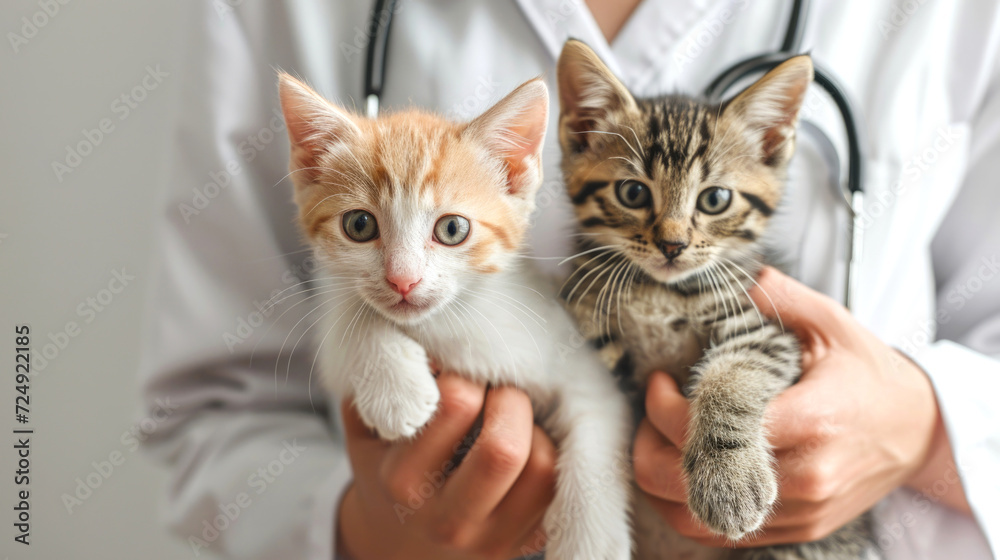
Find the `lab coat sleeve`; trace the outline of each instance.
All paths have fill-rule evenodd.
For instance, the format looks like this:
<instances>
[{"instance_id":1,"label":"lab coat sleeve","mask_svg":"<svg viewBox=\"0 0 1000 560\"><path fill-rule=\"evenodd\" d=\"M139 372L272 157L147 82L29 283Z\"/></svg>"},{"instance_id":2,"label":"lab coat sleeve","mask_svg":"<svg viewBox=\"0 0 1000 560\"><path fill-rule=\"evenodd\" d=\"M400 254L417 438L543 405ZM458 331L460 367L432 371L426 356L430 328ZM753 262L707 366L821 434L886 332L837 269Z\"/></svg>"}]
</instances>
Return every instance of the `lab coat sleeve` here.
<instances>
[{"instance_id":1,"label":"lab coat sleeve","mask_svg":"<svg viewBox=\"0 0 1000 560\"><path fill-rule=\"evenodd\" d=\"M315 302L300 293L311 270L308 257L294 224L295 213L287 173L288 144L278 105L275 67L308 76L302 53L312 35L291 23L310 2L199 2L190 4L180 48L185 52L175 70L179 92L165 189L156 218L158 230L140 370L147 413L156 420L156 428L142 432L147 454L170 469L166 524L186 542L192 555L247 559L275 558L329 560L335 556L335 514L351 474L338 423L337 403L328 402L313 370ZM316 12L313 20L351 28L353 16L364 17L364 6L353 2L336 9L353 14ZM337 73L336 64L323 68L332 84ZM361 74L356 60L348 70Z\"/></svg>"},{"instance_id":2,"label":"lab coat sleeve","mask_svg":"<svg viewBox=\"0 0 1000 560\"><path fill-rule=\"evenodd\" d=\"M969 116L972 137L967 171L962 187L932 244L937 293L936 341L915 352L913 356L931 378L951 443L966 497L995 557L1000 558L1000 488L996 476L1000 469L1000 291L1000 222L997 218L1000 196L997 180L1000 175L1000 80L995 47L985 54L988 82L974 115Z\"/></svg>"}]
</instances>

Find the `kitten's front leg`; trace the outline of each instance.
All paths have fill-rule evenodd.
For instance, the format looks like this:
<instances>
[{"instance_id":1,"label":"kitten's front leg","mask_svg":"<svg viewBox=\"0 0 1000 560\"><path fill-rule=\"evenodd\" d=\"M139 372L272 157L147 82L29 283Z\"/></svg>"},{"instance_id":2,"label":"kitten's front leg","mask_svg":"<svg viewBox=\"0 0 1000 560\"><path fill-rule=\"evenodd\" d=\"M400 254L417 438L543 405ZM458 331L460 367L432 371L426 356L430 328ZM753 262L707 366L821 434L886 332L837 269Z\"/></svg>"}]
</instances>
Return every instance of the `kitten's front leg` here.
<instances>
[{"instance_id":1,"label":"kitten's front leg","mask_svg":"<svg viewBox=\"0 0 1000 560\"><path fill-rule=\"evenodd\" d=\"M716 342L705 354L703 358L692 370L693 376L690 388L691 414L688 437L683 453L683 464L689 487L688 505L695 514L714 531L736 540L761 527L778 495L778 486L771 451L765 436L763 420L766 405L799 377L800 369L798 344L793 335L783 333L774 325L760 325L756 318L747 317L749 327L738 316L728 318L716 330Z\"/></svg>"},{"instance_id":2,"label":"kitten's front leg","mask_svg":"<svg viewBox=\"0 0 1000 560\"><path fill-rule=\"evenodd\" d=\"M430 419L436 410L440 395L436 382L430 369L426 352L417 342L380 317L375 317L370 327L361 339L349 339L339 346L323 347L325 379L335 394L341 397L352 397L358 412L365 424L378 432L381 438L390 441L414 436ZM340 341L342 337L329 337L331 346ZM337 334L335 325L329 333Z\"/></svg>"},{"instance_id":3,"label":"kitten's front leg","mask_svg":"<svg viewBox=\"0 0 1000 560\"><path fill-rule=\"evenodd\" d=\"M543 524L548 540L545 556L547 560L629 560L631 548L630 524L631 466L629 451L631 428L631 413L625 398L617 389L612 378L589 353L581 352L579 365L568 369L573 375L554 397L555 408L541 419L545 429L555 440L558 450L556 495L545 516Z\"/></svg>"}]
</instances>

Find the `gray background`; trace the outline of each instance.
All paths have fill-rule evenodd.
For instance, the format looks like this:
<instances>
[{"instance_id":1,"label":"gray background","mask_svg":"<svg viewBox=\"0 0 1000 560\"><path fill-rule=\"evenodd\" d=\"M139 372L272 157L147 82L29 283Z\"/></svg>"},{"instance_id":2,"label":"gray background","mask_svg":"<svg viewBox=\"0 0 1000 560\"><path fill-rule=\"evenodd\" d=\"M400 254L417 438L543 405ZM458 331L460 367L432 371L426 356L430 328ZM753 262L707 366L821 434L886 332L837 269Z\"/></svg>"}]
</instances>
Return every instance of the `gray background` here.
<instances>
[{"instance_id":1,"label":"gray background","mask_svg":"<svg viewBox=\"0 0 1000 560\"><path fill-rule=\"evenodd\" d=\"M2 190L0 198L0 388L0 559L180 559L194 557L185 543L162 529L162 501L166 474L120 438L142 418L136 376L155 202L161 188L177 70L173 53L181 37L178 24L182 2L117 1L35 0L0 4L0 27L4 40L0 48L0 110ZM14 324L28 323L32 330L32 346L38 351L71 320L81 329L43 370L38 367L31 383L30 427L35 428L31 456L31 547L13 542L14 400ZM58 181L51 162L66 160L66 147L84 140L83 129L95 129L105 117L115 126L73 170ZM115 451L124 459L90 496L68 514L61 495L74 493L78 482L98 471L91 462L106 462ZM98 294L121 267L136 278L99 313L79 315L76 308ZM148 64L170 74L126 115L113 101L142 83ZM47 22L15 52L9 33L22 34L23 17ZM58 4L57 14L43 18L43 4Z\"/></svg>"}]
</instances>

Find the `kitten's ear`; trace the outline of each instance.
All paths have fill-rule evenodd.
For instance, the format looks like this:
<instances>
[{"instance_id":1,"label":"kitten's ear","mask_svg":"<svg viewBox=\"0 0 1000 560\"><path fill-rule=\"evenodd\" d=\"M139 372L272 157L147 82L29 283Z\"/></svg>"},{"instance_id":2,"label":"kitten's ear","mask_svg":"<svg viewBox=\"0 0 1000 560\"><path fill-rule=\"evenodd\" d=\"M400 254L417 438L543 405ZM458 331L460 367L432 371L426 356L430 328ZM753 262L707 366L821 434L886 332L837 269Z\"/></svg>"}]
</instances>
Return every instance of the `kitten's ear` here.
<instances>
[{"instance_id":1,"label":"kitten's ear","mask_svg":"<svg viewBox=\"0 0 1000 560\"><path fill-rule=\"evenodd\" d=\"M526 199L532 198L541 182L542 173L541 154L548 121L548 89L540 77L524 83L491 108L468 124L463 134L486 144L491 153L502 159L507 171L507 187L510 194Z\"/></svg>"},{"instance_id":2,"label":"kitten's ear","mask_svg":"<svg viewBox=\"0 0 1000 560\"><path fill-rule=\"evenodd\" d=\"M279 95L291 145L291 161L290 166L292 171L302 170L301 177L297 177L298 173L293 174L293 178L296 182L303 179L313 180L319 171L311 168L317 167L319 156L340 145L346 144L357 139L360 134L360 130L349 113L329 102L308 86L283 71L279 76Z\"/></svg>"},{"instance_id":3,"label":"kitten's ear","mask_svg":"<svg viewBox=\"0 0 1000 560\"><path fill-rule=\"evenodd\" d=\"M813 64L809 55L801 55L789 59L773 69L726 104L725 113L742 121L748 129L759 136L755 140L761 143L763 163L772 166L779 166L787 163L794 151L795 133L799 113L808 87L813 80Z\"/></svg>"},{"instance_id":4,"label":"kitten's ear","mask_svg":"<svg viewBox=\"0 0 1000 560\"><path fill-rule=\"evenodd\" d=\"M564 45L557 64L557 70L560 106L559 133L561 146L568 154L585 150L592 141L586 132L603 129L602 125L615 113L635 111L637 106L633 96L590 47L578 40L570 39Z\"/></svg>"}]
</instances>

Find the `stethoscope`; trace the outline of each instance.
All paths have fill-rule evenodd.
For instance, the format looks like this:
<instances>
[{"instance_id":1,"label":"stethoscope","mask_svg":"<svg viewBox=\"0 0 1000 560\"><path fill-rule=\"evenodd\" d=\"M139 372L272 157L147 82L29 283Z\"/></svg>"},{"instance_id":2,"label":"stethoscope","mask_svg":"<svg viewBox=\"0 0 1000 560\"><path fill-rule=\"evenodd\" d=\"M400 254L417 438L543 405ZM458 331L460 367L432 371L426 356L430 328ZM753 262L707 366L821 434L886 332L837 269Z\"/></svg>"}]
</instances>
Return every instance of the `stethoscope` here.
<instances>
[{"instance_id":1,"label":"stethoscope","mask_svg":"<svg viewBox=\"0 0 1000 560\"><path fill-rule=\"evenodd\" d=\"M853 289L856 284L863 240L862 216L864 199L863 180L863 163L860 133L857 127L853 109L845 92L832 75L814 60L814 80L832 99L841 115L846 135L848 153L846 182L838 188L852 214L848 230L847 259L843 299L844 305L850 309L854 301ZM738 62L719 74L703 92L709 100L722 100L724 94L735 85L751 76L765 73L799 51L811 0L793 0L791 12L782 44L778 51L754 56ZM373 119L378 115L386 72L387 51L392 21L398 0L377 0L369 23L369 44L367 49L364 87L366 114ZM811 126L814 131L825 138L825 134L815 126ZM827 137L826 145L833 146Z\"/></svg>"}]
</instances>

